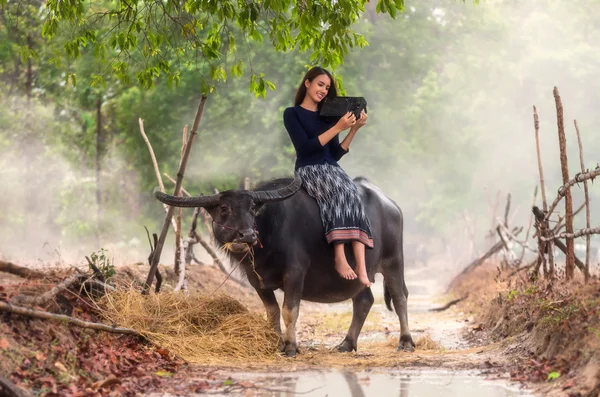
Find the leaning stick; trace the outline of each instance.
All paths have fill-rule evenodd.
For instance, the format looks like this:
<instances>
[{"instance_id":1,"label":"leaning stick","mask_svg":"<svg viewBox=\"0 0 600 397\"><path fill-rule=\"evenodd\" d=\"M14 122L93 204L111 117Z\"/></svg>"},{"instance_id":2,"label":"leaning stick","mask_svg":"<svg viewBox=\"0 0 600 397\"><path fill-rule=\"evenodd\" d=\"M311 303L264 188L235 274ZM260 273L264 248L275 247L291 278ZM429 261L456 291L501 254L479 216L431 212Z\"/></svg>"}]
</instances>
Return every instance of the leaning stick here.
<instances>
[{"instance_id":1,"label":"leaning stick","mask_svg":"<svg viewBox=\"0 0 600 397\"><path fill-rule=\"evenodd\" d=\"M508 227L508 216L510 212L511 200L511 195L509 192L507 195L507 199L505 208L504 219L504 226L507 227Z\"/></svg>"},{"instance_id":2,"label":"leaning stick","mask_svg":"<svg viewBox=\"0 0 600 397\"><path fill-rule=\"evenodd\" d=\"M589 269L590 259L590 252L591 236L589 233L586 237L586 248L585 269L584 273L585 281L588 282L590 277ZM578 141L580 159L581 173L585 172L585 167L584 162L582 141L577 121L574 119L574 124ZM584 189L585 200L586 216L586 228L590 230L591 224L590 218L589 197L588 186L587 181L583 181Z\"/></svg>"},{"instance_id":3,"label":"leaning stick","mask_svg":"<svg viewBox=\"0 0 600 397\"><path fill-rule=\"evenodd\" d=\"M557 236L555 237L554 237L553 241L557 248L563 252L566 256L566 247L564 243ZM534 207L533 210L535 217L538 222L542 222L544 218L544 214L536 207ZM576 255L574 258L575 260L575 264L583 273L585 266L581 260L579 260Z\"/></svg>"},{"instance_id":4,"label":"leaning stick","mask_svg":"<svg viewBox=\"0 0 600 397\"><path fill-rule=\"evenodd\" d=\"M77 273L77 274L72 275L61 282L45 293L39 296L33 297L21 295L15 297L12 301L22 304L29 304L35 306L39 306L44 304L51 300L58 294L64 290L69 288L81 280L89 277L89 275Z\"/></svg>"},{"instance_id":5,"label":"leaning stick","mask_svg":"<svg viewBox=\"0 0 600 397\"><path fill-rule=\"evenodd\" d=\"M544 176L540 150L539 135L539 119L536 107L533 105L534 122L536 149L540 182L541 195L542 197L543 212L546 213L547 209L547 203ZM540 238L542 236L547 225L547 221L543 222L537 222L538 228L538 261L533 274L539 274L539 268L546 260L544 253L546 245ZM549 253L549 260L553 262L553 255L552 248L550 242Z\"/></svg>"},{"instance_id":6,"label":"leaning stick","mask_svg":"<svg viewBox=\"0 0 600 397\"><path fill-rule=\"evenodd\" d=\"M512 232L503 225L499 223L498 228L502 230L505 235L510 238L510 240L518 244L524 248L529 250L532 252L536 252L538 251L532 248L527 244L527 240L522 241L517 238ZM518 232L522 231L522 227L516 230Z\"/></svg>"},{"instance_id":7,"label":"leaning stick","mask_svg":"<svg viewBox=\"0 0 600 397\"><path fill-rule=\"evenodd\" d=\"M181 163L177 175L177 179L174 191L174 196L178 195L182 184L186 166L191 150L192 144L197 132L207 98L207 96L203 94L200 101L192 129L190 132L184 153L181 159ZM148 293L150 287L154 280L154 278L158 265L170 223L172 219L175 207L169 205L169 209L166 215L158 242L152 257L151 266L145 284L144 293Z\"/></svg>"},{"instance_id":8,"label":"leaning stick","mask_svg":"<svg viewBox=\"0 0 600 397\"><path fill-rule=\"evenodd\" d=\"M156 177L159 184L160 190L164 192L164 185L160 173L156 157L154 153L153 148L145 132L144 128L143 119L139 118L139 125L142 136L148 147L149 152L152 160Z\"/></svg>"},{"instance_id":9,"label":"leaning stick","mask_svg":"<svg viewBox=\"0 0 600 397\"><path fill-rule=\"evenodd\" d=\"M165 189L158 165L157 160L154 153L153 148L146 134L144 129L143 120L139 118L140 131L148 147L151 158L155 172L156 177L161 191L164 193ZM177 225L174 219L172 219L171 224L176 234L177 232ZM168 206L165 204L163 204L163 209L164 207L165 212L168 212Z\"/></svg>"},{"instance_id":10,"label":"leaning stick","mask_svg":"<svg viewBox=\"0 0 600 397\"><path fill-rule=\"evenodd\" d=\"M556 234L564 226L562 223L564 219L564 217L559 214L559 218L556 225L554 227L551 232L552 234ZM573 216L574 217L580 213L586 206L586 204L584 201L576 211L574 211Z\"/></svg>"},{"instance_id":11,"label":"leaning stick","mask_svg":"<svg viewBox=\"0 0 600 397\"><path fill-rule=\"evenodd\" d=\"M217 264L220 269L226 274L229 274L225 268L218 258L217 254L214 251L209 244L204 241L200 235L196 232L195 227L197 218L197 214L195 211L193 218L192 227L189 234L188 244L193 244L197 243L201 244ZM204 215L209 216L204 208L198 208ZM175 182L167 173L163 174L171 181L175 184ZM192 197L190 193L183 189L182 188L183 193L190 197ZM199 263L200 263L197 259L193 258Z\"/></svg>"},{"instance_id":12,"label":"leaning stick","mask_svg":"<svg viewBox=\"0 0 600 397\"><path fill-rule=\"evenodd\" d=\"M525 245L523 245L523 249L526 245L529 238L530 233L533 222L533 214L531 211L530 214L527 231L526 230L526 235L524 241ZM532 203L532 208L534 204L535 206L535 202L537 195L538 189L538 185L536 185L534 191ZM524 248L518 261L518 266L520 266L524 258L525 253L525 249ZM530 249L532 248L527 247Z\"/></svg>"},{"instance_id":13,"label":"leaning stick","mask_svg":"<svg viewBox=\"0 0 600 397\"><path fill-rule=\"evenodd\" d=\"M176 236L175 265L175 273L178 278L178 281L174 290L177 292L182 289L187 290L187 285L185 277L185 253L183 250L183 243L181 231L183 208L177 208L177 215L176 220L177 228L175 232ZM181 164L183 155L185 151L187 136L187 132L188 126L186 125L183 129L181 154L180 155L180 166ZM177 195L181 195L181 191L180 193Z\"/></svg>"},{"instance_id":14,"label":"leaning stick","mask_svg":"<svg viewBox=\"0 0 600 397\"><path fill-rule=\"evenodd\" d=\"M181 274L179 265L180 261L180 257L179 253L181 252L180 247L183 245L180 233L181 225L181 217L178 218L179 222L171 216L170 222L176 235L175 239L176 241L176 252L174 264L175 274L179 276ZM160 172L157 160L154 154L153 148L144 130L143 120L139 118L140 131L148 147L159 186L160 190L164 193L165 189L164 184ZM169 212L169 206L165 204L162 204L165 212L167 215ZM185 126L183 133L185 137L187 134L187 126ZM178 283L176 287L176 292L182 287ZM152 262L150 259L150 265L152 268ZM181 213L181 209L179 209L178 213ZM161 289L157 288L157 292ZM185 144L182 149L185 147ZM180 163L181 165L181 158Z\"/></svg>"},{"instance_id":15,"label":"leaning stick","mask_svg":"<svg viewBox=\"0 0 600 397\"><path fill-rule=\"evenodd\" d=\"M569 174L566 141L566 137L564 129L563 106L557 87L554 87L553 91L555 99L557 114L557 121L559 142L561 169L563 184L566 184L569 180ZM572 195L570 189L565 192L565 217L566 233L573 233L573 214ZM574 240L567 240L566 269L566 279L569 280L574 277Z\"/></svg>"},{"instance_id":16,"label":"leaning stick","mask_svg":"<svg viewBox=\"0 0 600 397\"><path fill-rule=\"evenodd\" d=\"M132 329L115 327L100 323L89 322L66 315L55 314L14 305L4 302L0 302L0 311L4 311L36 318L53 320L65 322L82 328L86 328L115 333L139 336L141 336L138 332Z\"/></svg>"},{"instance_id":17,"label":"leaning stick","mask_svg":"<svg viewBox=\"0 0 600 397\"><path fill-rule=\"evenodd\" d=\"M164 172L163 173L163 174L168 180L174 184L176 184L176 180L171 177L168 173ZM181 186L181 191L186 195L189 197L191 197L191 195L187 190L182 187Z\"/></svg>"},{"instance_id":18,"label":"leaning stick","mask_svg":"<svg viewBox=\"0 0 600 397\"><path fill-rule=\"evenodd\" d=\"M17 265L13 263L1 260L0 261L0 272L4 272L18 276L23 278L36 279L41 279L47 277L44 273L25 267Z\"/></svg>"}]
</instances>

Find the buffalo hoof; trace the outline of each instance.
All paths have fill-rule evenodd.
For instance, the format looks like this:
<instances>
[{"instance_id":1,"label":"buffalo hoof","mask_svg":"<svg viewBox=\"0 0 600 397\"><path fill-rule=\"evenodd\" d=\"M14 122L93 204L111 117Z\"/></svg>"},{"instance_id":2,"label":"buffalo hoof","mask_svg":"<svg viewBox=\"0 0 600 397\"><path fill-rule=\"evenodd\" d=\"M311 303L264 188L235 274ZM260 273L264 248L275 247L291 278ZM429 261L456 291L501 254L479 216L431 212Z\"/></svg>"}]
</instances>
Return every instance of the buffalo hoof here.
<instances>
[{"instance_id":1,"label":"buffalo hoof","mask_svg":"<svg viewBox=\"0 0 600 397\"><path fill-rule=\"evenodd\" d=\"M414 352L415 348L415 344L412 339L412 338L409 333L408 335L404 335L400 337L399 345L398 346L396 350L396 352L402 351L407 352Z\"/></svg>"},{"instance_id":2,"label":"buffalo hoof","mask_svg":"<svg viewBox=\"0 0 600 397\"><path fill-rule=\"evenodd\" d=\"M280 347L280 351L285 354L286 357L294 358L299 352L299 348L298 350L296 343L284 342Z\"/></svg>"},{"instance_id":3,"label":"buffalo hoof","mask_svg":"<svg viewBox=\"0 0 600 397\"><path fill-rule=\"evenodd\" d=\"M349 341L346 338L341 344L336 347L337 351L342 353L356 351L356 346L352 346L354 345Z\"/></svg>"}]
</instances>

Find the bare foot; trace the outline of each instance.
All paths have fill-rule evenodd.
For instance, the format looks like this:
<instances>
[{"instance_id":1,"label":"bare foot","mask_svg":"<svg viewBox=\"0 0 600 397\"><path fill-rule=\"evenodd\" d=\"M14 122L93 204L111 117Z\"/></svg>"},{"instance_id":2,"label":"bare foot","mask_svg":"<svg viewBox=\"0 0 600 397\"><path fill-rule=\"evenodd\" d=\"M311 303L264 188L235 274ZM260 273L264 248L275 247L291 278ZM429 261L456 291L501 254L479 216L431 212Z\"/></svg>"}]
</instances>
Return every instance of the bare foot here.
<instances>
[{"instance_id":1,"label":"bare foot","mask_svg":"<svg viewBox=\"0 0 600 397\"><path fill-rule=\"evenodd\" d=\"M348 280L352 280L357 278L356 274L346 261L337 261L336 259L335 267L336 271L340 274L341 277Z\"/></svg>"},{"instance_id":2,"label":"bare foot","mask_svg":"<svg viewBox=\"0 0 600 397\"><path fill-rule=\"evenodd\" d=\"M362 270L362 269L358 271L358 276L357 276L360 282L367 287L371 287L371 283L366 272L366 270Z\"/></svg>"}]
</instances>

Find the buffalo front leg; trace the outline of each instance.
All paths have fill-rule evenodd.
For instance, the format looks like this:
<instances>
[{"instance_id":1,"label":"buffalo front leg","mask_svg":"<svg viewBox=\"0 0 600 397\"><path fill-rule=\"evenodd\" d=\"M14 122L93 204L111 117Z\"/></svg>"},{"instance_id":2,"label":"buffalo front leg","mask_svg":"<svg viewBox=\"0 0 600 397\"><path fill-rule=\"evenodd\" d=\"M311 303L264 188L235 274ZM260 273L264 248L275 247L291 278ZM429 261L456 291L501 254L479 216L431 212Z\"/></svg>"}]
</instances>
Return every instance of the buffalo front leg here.
<instances>
[{"instance_id":1,"label":"buffalo front leg","mask_svg":"<svg viewBox=\"0 0 600 397\"><path fill-rule=\"evenodd\" d=\"M281 332L280 309L274 293L273 291L269 290L256 289L259 296L265 306L268 322L281 338Z\"/></svg>"},{"instance_id":2,"label":"buffalo front leg","mask_svg":"<svg viewBox=\"0 0 600 397\"><path fill-rule=\"evenodd\" d=\"M303 275L295 277L284 276L284 301L282 307L282 314L284 322L286 328L284 336L284 345L282 351L289 357L295 357L298 351L296 339L296 325L298 317L303 288L304 276Z\"/></svg>"},{"instance_id":3,"label":"buffalo front leg","mask_svg":"<svg viewBox=\"0 0 600 397\"><path fill-rule=\"evenodd\" d=\"M358 337L374 301L374 297L370 288L366 288L353 298L353 314L351 324L346 337L343 341L337 348L339 352L348 352L357 350L357 341Z\"/></svg>"}]
</instances>

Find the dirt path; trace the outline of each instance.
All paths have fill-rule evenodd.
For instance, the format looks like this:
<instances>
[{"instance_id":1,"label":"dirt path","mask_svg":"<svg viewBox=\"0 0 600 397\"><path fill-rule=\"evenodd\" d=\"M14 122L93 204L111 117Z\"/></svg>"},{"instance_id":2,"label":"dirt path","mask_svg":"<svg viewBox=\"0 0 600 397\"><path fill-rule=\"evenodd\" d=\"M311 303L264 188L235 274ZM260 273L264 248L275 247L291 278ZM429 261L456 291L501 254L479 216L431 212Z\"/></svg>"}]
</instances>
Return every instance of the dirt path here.
<instances>
[{"instance_id":1,"label":"dirt path","mask_svg":"<svg viewBox=\"0 0 600 397\"><path fill-rule=\"evenodd\" d=\"M395 352L399 331L399 324L396 315L385 308L381 279L373 287L375 302L362 330L356 353L339 353L333 348L343 340L351 319L352 307L350 302L328 305L303 302L298 327L298 340L301 352L296 359L275 358L272 362L234 363L230 366L210 367L194 365L183 372L175 375L170 387L161 392L148 394L153 397L178 395L176 391L182 388L200 393L215 393L219 395L293 395L279 392L283 390L298 390L299 384L303 385L303 394L323 376L336 376L352 389L352 385L369 383L370 379L385 376L376 383L380 386L393 377L397 389L403 390L401 377L416 371L420 374L418 379L423 379L423 371L434 377L442 373L451 374L453 378L473 372L484 373L492 368L502 368L506 363L500 352L502 348L496 344L484 344L479 339L471 315L454 308L441 312L430 312L430 308L442 306L450 298L440 296L440 288L435 280L427 279L427 268L420 271L407 272L408 280L419 280L409 284L409 321L413 338L418 343L415 353ZM320 381L328 384L334 381L328 378ZM351 391L349 395L364 396ZM492 394L506 396L523 394ZM323 371L333 371L328 375L323 375ZM464 337L470 333L469 342Z\"/></svg>"}]
</instances>

